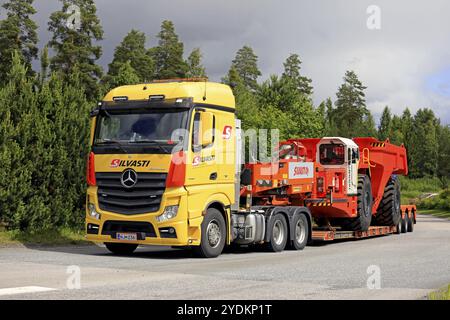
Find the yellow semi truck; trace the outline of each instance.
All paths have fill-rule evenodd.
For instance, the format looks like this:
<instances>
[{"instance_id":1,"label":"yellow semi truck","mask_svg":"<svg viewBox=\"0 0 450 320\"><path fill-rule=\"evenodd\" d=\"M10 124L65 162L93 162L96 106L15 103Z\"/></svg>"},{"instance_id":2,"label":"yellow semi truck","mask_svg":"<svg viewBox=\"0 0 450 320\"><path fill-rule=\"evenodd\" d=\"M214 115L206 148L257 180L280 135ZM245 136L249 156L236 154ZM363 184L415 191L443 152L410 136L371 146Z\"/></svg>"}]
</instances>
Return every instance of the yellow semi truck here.
<instances>
[{"instance_id":1,"label":"yellow semi truck","mask_svg":"<svg viewBox=\"0 0 450 320\"><path fill-rule=\"evenodd\" d=\"M221 253L226 243L230 243L231 238L230 217L231 208L240 199L235 177L238 173L235 130L239 130L239 122L235 117L235 99L229 86L196 79L182 79L119 87L108 93L103 100L91 113L91 150L88 161L87 178L88 182L86 223L87 239L95 242L104 243L111 252L122 254L131 253L140 245L192 246L201 257L214 257Z\"/></svg>"},{"instance_id":2,"label":"yellow semi truck","mask_svg":"<svg viewBox=\"0 0 450 320\"><path fill-rule=\"evenodd\" d=\"M336 137L308 139L291 139L280 143L277 161L264 163L253 160L243 164L242 140L241 124L235 115L235 100L230 86L197 79L155 81L148 84L119 87L108 93L91 114L91 149L87 166L86 231L88 240L104 244L112 253L123 254L131 253L140 245L157 245L181 247L192 247L200 257L217 257L228 244L244 245L265 244L270 251L279 252L288 247L301 251L312 240L324 241L348 238L362 238L393 233L412 232L415 221L416 208L412 206L400 206L400 187L396 174L407 174L406 148L371 138L348 139Z\"/></svg>"}]
</instances>

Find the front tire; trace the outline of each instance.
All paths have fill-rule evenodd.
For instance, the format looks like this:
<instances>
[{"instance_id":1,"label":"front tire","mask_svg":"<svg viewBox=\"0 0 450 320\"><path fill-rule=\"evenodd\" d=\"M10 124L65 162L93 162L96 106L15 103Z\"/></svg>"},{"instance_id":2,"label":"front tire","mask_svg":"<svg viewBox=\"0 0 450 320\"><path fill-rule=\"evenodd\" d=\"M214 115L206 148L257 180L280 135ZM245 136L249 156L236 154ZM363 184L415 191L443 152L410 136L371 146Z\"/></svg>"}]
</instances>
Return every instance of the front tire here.
<instances>
[{"instance_id":1,"label":"front tire","mask_svg":"<svg viewBox=\"0 0 450 320\"><path fill-rule=\"evenodd\" d=\"M269 226L268 230L270 230L270 240L267 244L267 249L272 252L280 252L284 250L286 246L287 242L288 232L287 224L286 220L282 214L278 213L278 214L274 215Z\"/></svg>"},{"instance_id":2,"label":"front tire","mask_svg":"<svg viewBox=\"0 0 450 320\"><path fill-rule=\"evenodd\" d=\"M220 211L214 208L209 208L206 215L203 220L201 227L201 242L200 246L194 247L194 251L195 255L201 258L214 258L219 256L222 252L224 248L226 240L226 226L225 221Z\"/></svg>"},{"instance_id":3,"label":"front tire","mask_svg":"<svg viewBox=\"0 0 450 320\"><path fill-rule=\"evenodd\" d=\"M105 243L106 248L111 252L114 254L119 255L129 255L133 253L136 249L139 246L136 244L116 243Z\"/></svg>"}]
</instances>

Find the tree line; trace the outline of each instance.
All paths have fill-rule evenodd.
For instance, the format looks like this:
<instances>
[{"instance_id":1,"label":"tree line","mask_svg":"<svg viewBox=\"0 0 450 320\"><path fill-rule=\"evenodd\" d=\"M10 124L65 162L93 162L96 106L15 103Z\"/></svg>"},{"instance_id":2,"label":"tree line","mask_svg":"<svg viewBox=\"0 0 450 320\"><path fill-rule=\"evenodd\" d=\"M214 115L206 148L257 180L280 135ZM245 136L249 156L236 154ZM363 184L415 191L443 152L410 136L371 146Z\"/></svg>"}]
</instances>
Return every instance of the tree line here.
<instances>
[{"instance_id":1,"label":"tree line","mask_svg":"<svg viewBox=\"0 0 450 320\"><path fill-rule=\"evenodd\" d=\"M6 12L6 16L0 23L0 160L2 164L0 179L0 221L13 229L34 230L63 226L82 226L84 218L85 193L85 163L88 152L89 112L108 90L121 85L143 83L158 79L194 77L207 77L207 71L202 63L203 56L199 47L194 49L185 57L184 46L171 21L164 20L157 35L157 46L147 47L146 33L132 29L115 49L113 58L105 72L98 62L103 53L100 44L104 34L93 0L60 0L61 10L52 13L48 22L48 29L51 39L40 51L38 47L37 25L33 19L35 12L32 0L9 0L1 6ZM407 146L412 177L439 177L445 182L450 172L450 129L440 123L430 108L419 109L414 115L407 109L400 115L393 115L389 107L385 107L378 128L366 104L365 95L366 88L353 70L347 71L333 101L331 97L318 105L313 105L313 81L302 73L302 62L298 54L292 54L284 61L282 75L272 75L262 81L257 56L249 45L238 50L221 82L232 86L237 101L237 116L243 120L244 129L253 128L280 129L280 138L335 136L353 137L358 136L372 136ZM81 11L78 25L72 20L74 4ZM35 60L40 60L40 71L33 70L32 65Z\"/></svg>"}]
</instances>

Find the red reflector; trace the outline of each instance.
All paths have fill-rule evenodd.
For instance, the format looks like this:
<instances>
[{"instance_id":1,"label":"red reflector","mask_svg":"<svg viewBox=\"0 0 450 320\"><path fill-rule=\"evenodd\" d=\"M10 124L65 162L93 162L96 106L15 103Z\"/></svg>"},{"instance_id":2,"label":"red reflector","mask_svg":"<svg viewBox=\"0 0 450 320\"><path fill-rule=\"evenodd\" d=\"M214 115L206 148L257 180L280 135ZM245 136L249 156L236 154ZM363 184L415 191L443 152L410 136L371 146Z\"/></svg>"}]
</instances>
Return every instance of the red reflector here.
<instances>
[{"instance_id":1,"label":"red reflector","mask_svg":"<svg viewBox=\"0 0 450 320\"><path fill-rule=\"evenodd\" d=\"M94 186L96 185L95 170L95 154L92 152L90 152L87 164L87 184L90 186Z\"/></svg>"},{"instance_id":2,"label":"red reflector","mask_svg":"<svg viewBox=\"0 0 450 320\"><path fill-rule=\"evenodd\" d=\"M167 183L167 187L180 187L184 186L185 182L186 168L186 157L184 152L180 151L173 154L168 175Z\"/></svg>"}]
</instances>

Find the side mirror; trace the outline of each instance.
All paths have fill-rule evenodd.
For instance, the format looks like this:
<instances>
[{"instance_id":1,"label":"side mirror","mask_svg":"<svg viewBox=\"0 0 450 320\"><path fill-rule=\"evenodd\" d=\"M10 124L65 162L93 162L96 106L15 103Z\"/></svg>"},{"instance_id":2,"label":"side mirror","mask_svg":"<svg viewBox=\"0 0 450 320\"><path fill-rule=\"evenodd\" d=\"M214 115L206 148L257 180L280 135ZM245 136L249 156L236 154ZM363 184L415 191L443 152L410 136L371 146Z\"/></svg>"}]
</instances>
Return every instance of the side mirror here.
<instances>
[{"instance_id":1,"label":"side mirror","mask_svg":"<svg viewBox=\"0 0 450 320\"><path fill-rule=\"evenodd\" d=\"M202 146L207 146L213 143L214 135L213 129L214 123L214 115L210 112L203 112L200 114L201 130L200 140Z\"/></svg>"},{"instance_id":2,"label":"side mirror","mask_svg":"<svg viewBox=\"0 0 450 320\"><path fill-rule=\"evenodd\" d=\"M90 115L91 118L98 116L98 115L100 111L99 107L96 106L95 108L91 110Z\"/></svg>"}]
</instances>

